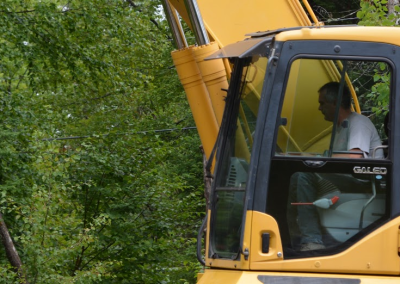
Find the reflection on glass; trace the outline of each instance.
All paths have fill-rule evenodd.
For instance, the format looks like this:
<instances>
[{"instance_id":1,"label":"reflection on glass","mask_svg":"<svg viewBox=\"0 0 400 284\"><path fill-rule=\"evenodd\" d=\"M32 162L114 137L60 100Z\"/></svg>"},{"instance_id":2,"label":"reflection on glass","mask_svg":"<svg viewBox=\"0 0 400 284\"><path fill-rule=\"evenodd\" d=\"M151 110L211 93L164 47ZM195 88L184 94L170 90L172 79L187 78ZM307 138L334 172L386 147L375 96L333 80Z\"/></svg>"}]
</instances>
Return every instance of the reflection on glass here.
<instances>
[{"instance_id":1,"label":"reflection on glass","mask_svg":"<svg viewBox=\"0 0 400 284\"><path fill-rule=\"evenodd\" d=\"M290 177L289 199L287 213L291 242L294 249L300 251L306 251L333 247L345 242L367 227L385 215L386 183L386 177L382 175L375 175L356 177L347 174L302 172L296 172Z\"/></svg>"},{"instance_id":2,"label":"reflection on glass","mask_svg":"<svg viewBox=\"0 0 400 284\"><path fill-rule=\"evenodd\" d=\"M240 103L237 103L233 116L237 118L236 123L230 123L230 128L228 132L228 138L225 145L224 151L221 156L220 166L215 193L216 202L213 214L214 221L211 230L211 243L212 257L236 259L240 248L240 241L242 225L242 219L244 208L245 190L248 174L248 169L253 143L255 127L262 87L264 80L267 58L253 58L253 61L243 69L242 82L240 90Z\"/></svg>"},{"instance_id":3,"label":"reflection on glass","mask_svg":"<svg viewBox=\"0 0 400 284\"><path fill-rule=\"evenodd\" d=\"M284 103L282 108L277 140L276 155L284 156L288 155L317 157L322 156L346 158L384 158L384 152L381 147L383 138L383 122L387 109L391 73L389 65L383 62L338 61L311 59L297 59L292 63L284 98ZM360 74L356 72L358 66L370 67L372 74ZM349 82L354 82L363 85L356 88ZM381 78L382 82L375 83L376 78ZM365 88L370 84L370 89ZM375 72L380 72L378 76Z\"/></svg>"},{"instance_id":4,"label":"reflection on glass","mask_svg":"<svg viewBox=\"0 0 400 284\"><path fill-rule=\"evenodd\" d=\"M390 170L389 151L382 151L388 146L389 123L386 119L389 107L392 71L389 63L377 61L312 59L301 59L292 61L284 92L283 104L277 119L277 128L276 145L271 166L267 200L267 213L274 217L279 225L285 257L290 258L334 254L345 249L360 240L377 226L388 219L390 191Z\"/></svg>"}]
</instances>

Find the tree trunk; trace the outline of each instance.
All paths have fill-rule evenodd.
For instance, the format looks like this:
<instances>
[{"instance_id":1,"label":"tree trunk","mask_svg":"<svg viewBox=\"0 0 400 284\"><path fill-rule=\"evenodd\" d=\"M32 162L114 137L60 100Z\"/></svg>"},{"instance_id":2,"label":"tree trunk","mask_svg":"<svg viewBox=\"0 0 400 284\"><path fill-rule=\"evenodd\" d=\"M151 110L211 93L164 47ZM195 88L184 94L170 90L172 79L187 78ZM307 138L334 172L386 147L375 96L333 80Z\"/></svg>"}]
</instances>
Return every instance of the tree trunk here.
<instances>
[{"instance_id":1,"label":"tree trunk","mask_svg":"<svg viewBox=\"0 0 400 284\"><path fill-rule=\"evenodd\" d=\"M207 172L206 168L207 162L208 162L202 146L200 146L203 156L203 169L204 187L205 185L204 192L204 196L206 200L206 213L208 212L209 198L211 190L212 178L210 177L210 173Z\"/></svg>"},{"instance_id":2,"label":"tree trunk","mask_svg":"<svg viewBox=\"0 0 400 284\"><path fill-rule=\"evenodd\" d=\"M6 255L11 265L14 267L22 281L21 283L28 283L25 273L23 269L21 260L15 247L6 225L4 221L2 213L0 211L0 235L5 249Z\"/></svg>"},{"instance_id":3,"label":"tree trunk","mask_svg":"<svg viewBox=\"0 0 400 284\"><path fill-rule=\"evenodd\" d=\"M391 14L395 13L395 11L394 7L398 5L399 5L399 0L389 0L387 6L388 4L388 13Z\"/></svg>"}]
</instances>

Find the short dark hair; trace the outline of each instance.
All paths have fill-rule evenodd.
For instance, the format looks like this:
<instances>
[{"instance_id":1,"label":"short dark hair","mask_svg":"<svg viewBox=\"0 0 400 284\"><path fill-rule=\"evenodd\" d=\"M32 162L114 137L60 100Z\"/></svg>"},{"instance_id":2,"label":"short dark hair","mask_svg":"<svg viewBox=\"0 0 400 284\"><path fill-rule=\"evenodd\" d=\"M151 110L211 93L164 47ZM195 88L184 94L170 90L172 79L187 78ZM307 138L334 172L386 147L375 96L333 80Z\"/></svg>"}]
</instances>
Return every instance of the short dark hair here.
<instances>
[{"instance_id":1,"label":"short dark hair","mask_svg":"<svg viewBox=\"0 0 400 284\"><path fill-rule=\"evenodd\" d=\"M320 93L324 91L325 91L324 95L327 102L332 103L336 103L339 92L340 84L339 82L329 82L322 86L318 91ZM341 106L345 109L350 109L351 107L351 95L349 90L347 86L345 84L343 87L343 93L341 102Z\"/></svg>"}]
</instances>

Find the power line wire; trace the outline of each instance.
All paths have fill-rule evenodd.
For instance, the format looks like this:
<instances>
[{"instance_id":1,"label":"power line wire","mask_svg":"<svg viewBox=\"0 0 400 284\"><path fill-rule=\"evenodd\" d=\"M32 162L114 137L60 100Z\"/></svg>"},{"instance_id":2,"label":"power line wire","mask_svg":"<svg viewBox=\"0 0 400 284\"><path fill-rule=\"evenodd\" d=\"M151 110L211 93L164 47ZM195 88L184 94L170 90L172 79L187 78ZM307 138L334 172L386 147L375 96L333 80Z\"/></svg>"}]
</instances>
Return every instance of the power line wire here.
<instances>
[{"instance_id":1,"label":"power line wire","mask_svg":"<svg viewBox=\"0 0 400 284\"><path fill-rule=\"evenodd\" d=\"M69 140L83 139L92 138L96 138L96 136L103 136L101 137L112 135L135 135L139 134L156 133L170 132L179 131L193 130L198 128L193 126L194 127L174 128L168 129L148 130L143 131L115 133L101 134L95 135L75 136L66 137L54 138L45 138L40 140L43 141L50 141Z\"/></svg>"}]
</instances>

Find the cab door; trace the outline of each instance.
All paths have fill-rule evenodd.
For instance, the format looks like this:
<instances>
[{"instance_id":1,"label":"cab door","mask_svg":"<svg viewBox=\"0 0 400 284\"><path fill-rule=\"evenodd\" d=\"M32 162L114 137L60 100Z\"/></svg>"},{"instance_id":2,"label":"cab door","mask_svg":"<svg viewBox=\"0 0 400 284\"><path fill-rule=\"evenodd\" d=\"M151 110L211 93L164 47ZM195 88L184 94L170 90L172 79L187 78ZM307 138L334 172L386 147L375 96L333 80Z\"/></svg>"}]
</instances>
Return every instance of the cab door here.
<instances>
[{"instance_id":1,"label":"cab door","mask_svg":"<svg viewBox=\"0 0 400 284\"><path fill-rule=\"evenodd\" d=\"M238 43L232 47L228 47L215 55L216 59L226 56L234 60L234 69L226 100L226 105L222 125L217 143L215 177L212 187L207 240L208 244L205 261L208 266L214 267L245 270L249 269L249 258L250 232L252 216L246 210L247 201L246 194L253 152L256 147L253 142L257 140L257 124L259 113L259 107L263 90L268 62L269 46L272 42L272 38L262 38Z\"/></svg>"},{"instance_id":2,"label":"cab door","mask_svg":"<svg viewBox=\"0 0 400 284\"><path fill-rule=\"evenodd\" d=\"M270 103L265 107L266 117L257 170L257 177L254 184L254 195L253 210L271 216L277 221L282 249L279 265L273 262L267 265L268 255L263 253L257 246L265 246L262 241L252 244L252 249L257 251L251 265L251 269L277 269L314 271L316 267L312 265L294 266L293 262L311 258L330 258L320 271L352 272L356 268L367 273L398 273L399 261L397 241L399 205L395 201L399 180L394 171L398 164L398 151L392 146L399 142L395 134L398 105L395 98L397 76L394 54L400 48L388 45L363 42L296 41L275 44L283 49L277 49L275 78L271 92L267 94ZM391 237L391 251L366 245L372 237L378 240L380 231L385 238ZM364 258L352 259L352 266L348 266L348 260L355 250L365 251L370 262L382 262L372 270L366 266ZM264 225L254 224L258 228Z\"/></svg>"}]
</instances>

